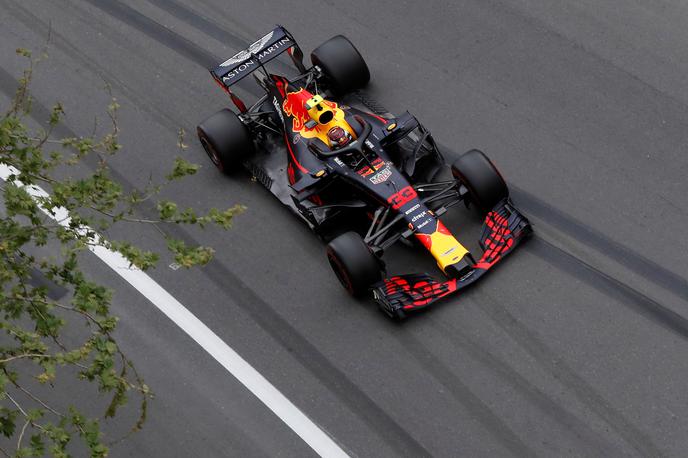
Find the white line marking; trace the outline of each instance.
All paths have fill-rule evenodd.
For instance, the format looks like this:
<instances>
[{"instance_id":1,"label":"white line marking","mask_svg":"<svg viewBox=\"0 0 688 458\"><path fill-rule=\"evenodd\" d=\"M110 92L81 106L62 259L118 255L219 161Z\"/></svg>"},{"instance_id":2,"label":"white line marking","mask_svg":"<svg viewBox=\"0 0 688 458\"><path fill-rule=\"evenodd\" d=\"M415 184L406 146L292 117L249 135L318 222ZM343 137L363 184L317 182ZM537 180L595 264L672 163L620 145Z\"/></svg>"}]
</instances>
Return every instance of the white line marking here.
<instances>
[{"instance_id":1,"label":"white line marking","mask_svg":"<svg viewBox=\"0 0 688 458\"><path fill-rule=\"evenodd\" d=\"M143 271L131 265L124 256L101 245L90 246L91 251L138 291L194 340L310 446L315 452L324 457L349 457L346 452L255 369L183 305ZM63 226L68 226L70 219L66 209L60 207L50 210L41 208L46 214ZM23 187L34 199L49 196L41 187L25 185L18 180L14 180L15 185ZM0 178L6 181L11 175L19 176L19 170L0 162ZM79 230L84 233L89 230L96 233L89 228L83 227ZM101 238L96 235L93 240L100 242Z\"/></svg>"}]
</instances>

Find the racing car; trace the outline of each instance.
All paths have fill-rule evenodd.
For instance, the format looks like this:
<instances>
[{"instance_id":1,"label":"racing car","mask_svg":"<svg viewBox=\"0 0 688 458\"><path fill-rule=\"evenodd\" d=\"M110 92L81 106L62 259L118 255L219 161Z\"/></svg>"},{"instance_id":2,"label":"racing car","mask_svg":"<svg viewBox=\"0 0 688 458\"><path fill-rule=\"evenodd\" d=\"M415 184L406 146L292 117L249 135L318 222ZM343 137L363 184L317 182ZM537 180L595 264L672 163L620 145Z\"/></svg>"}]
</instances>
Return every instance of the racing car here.
<instances>
[{"instance_id":1,"label":"racing car","mask_svg":"<svg viewBox=\"0 0 688 458\"><path fill-rule=\"evenodd\" d=\"M400 319L472 284L515 248L532 231L528 219L516 209L509 197L507 183L483 152L473 149L460 156L441 149L428 130L409 112L393 116L360 91L370 80L370 70L356 47L343 35L334 36L311 52L309 68L303 62L303 52L291 34L280 25L252 44L210 70L213 79L229 96L235 111L225 108L203 121L196 129L201 144L218 170L230 174L243 167L327 242L327 259L340 283L353 296L371 294L378 305L390 317ZM425 272L388 276L381 256L398 241L422 246L434 259L445 278L437 279ZM452 206L461 203L477 208L485 217L479 244L483 253L475 257L447 228L440 218ZM258 99L248 106L234 88L244 86L252 74ZM268 72L267 64L283 68L281 72Z\"/></svg>"}]
</instances>

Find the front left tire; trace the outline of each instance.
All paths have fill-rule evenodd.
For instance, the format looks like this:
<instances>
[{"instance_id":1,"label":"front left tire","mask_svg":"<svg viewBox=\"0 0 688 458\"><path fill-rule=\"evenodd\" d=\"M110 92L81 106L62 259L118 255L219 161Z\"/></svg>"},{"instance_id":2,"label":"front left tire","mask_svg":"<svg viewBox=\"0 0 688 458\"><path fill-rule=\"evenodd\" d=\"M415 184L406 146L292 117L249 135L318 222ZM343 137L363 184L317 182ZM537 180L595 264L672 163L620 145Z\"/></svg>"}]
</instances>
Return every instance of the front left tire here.
<instances>
[{"instance_id":1,"label":"front left tire","mask_svg":"<svg viewBox=\"0 0 688 458\"><path fill-rule=\"evenodd\" d=\"M327 246L327 255L331 266L341 284L351 295L359 297L366 293L373 284L379 282L382 278L382 267L381 262L365 243L359 234L355 232L347 232L332 240Z\"/></svg>"},{"instance_id":2,"label":"front left tire","mask_svg":"<svg viewBox=\"0 0 688 458\"><path fill-rule=\"evenodd\" d=\"M469 199L481 210L487 213L498 203L509 196L509 191L507 185L499 171L485 154L479 150L473 149L464 154L454 161L451 167L453 175L462 183L466 186L469 191Z\"/></svg>"}]
</instances>

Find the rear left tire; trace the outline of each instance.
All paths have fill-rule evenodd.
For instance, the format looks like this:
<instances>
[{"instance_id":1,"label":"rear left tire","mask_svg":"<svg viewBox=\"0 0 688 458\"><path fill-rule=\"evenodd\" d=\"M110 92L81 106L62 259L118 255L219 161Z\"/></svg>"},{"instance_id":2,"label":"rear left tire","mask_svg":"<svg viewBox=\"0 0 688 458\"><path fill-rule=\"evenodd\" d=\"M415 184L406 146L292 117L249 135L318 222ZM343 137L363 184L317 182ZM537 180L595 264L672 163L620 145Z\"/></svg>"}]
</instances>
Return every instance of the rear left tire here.
<instances>
[{"instance_id":1,"label":"rear left tire","mask_svg":"<svg viewBox=\"0 0 688 458\"><path fill-rule=\"evenodd\" d=\"M224 173L230 173L236 170L244 160L253 153L254 146L247 128L234 112L228 109L224 109L209 117L197 126L197 134L204 149L217 168Z\"/></svg>"}]
</instances>

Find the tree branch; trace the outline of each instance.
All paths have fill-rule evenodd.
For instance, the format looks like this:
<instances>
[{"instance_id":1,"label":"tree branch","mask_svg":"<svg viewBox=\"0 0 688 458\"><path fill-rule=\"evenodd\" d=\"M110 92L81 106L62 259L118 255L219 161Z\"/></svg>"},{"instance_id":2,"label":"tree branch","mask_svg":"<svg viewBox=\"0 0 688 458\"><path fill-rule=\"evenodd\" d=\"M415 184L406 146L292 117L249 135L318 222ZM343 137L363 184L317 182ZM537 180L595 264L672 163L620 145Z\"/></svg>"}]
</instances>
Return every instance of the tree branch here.
<instances>
[{"instance_id":1,"label":"tree branch","mask_svg":"<svg viewBox=\"0 0 688 458\"><path fill-rule=\"evenodd\" d=\"M4 364L11 361L26 358L51 358L54 356L42 354L29 353L27 354L16 355L5 359L0 360L0 364Z\"/></svg>"},{"instance_id":2,"label":"tree branch","mask_svg":"<svg viewBox=\"0 0 688 458\"><path fill-rule=\"evenodd\" d=\"M7 397L15 406L21 413L23 416L28 418L28 416L26 412L24 410L14 399L10 394L5 391L5 394Z\"/></svg>"},{"instance_id":3,"label":"tree branch","mask_svg":"<svg viewBox=\"0 0 688 458\"><path fill-rule=\"evenodd\" d=\"M26 430L26 429L31 422L30 420L26 420L21 430L20 434L18 438L16 449L19 450L20 450L21 446L21 443Z\"/></svg>"},{"instance_id":4,"label":"tree branch","mask_svg":"<svg viewBox=\"0 0 688 458\"><path fill-rule=\"evenodd\" d=\"M48 405L42 400L31 393L26 389L18 384L14 384L15 387L21 391L35 402L39 403L41 405L46 409L55 415L62 418L65 415L59 412Z\"/></svg>"}]
</instances>

